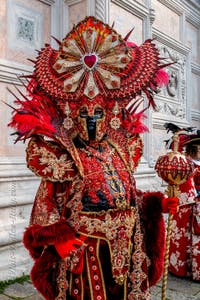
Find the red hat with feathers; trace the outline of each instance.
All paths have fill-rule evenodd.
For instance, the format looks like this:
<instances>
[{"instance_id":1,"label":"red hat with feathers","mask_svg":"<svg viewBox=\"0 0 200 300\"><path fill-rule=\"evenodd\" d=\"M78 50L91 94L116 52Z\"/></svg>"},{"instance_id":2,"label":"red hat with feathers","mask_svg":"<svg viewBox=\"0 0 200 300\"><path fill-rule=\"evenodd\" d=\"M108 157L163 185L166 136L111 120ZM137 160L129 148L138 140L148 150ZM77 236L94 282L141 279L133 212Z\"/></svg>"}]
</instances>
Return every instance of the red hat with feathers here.
<instances>
[{"instance_id":1,"label":"red hat with feathers","mask_svg":"<svg viewBox=\"0 0 200 300\"><path fill-rule=\"evenodd\" d=\"M94 17L86 17L84 20L77 24L61 42L55 39L59 45L59 50L52 49L50 45L46 45L40 50L35 62L35 69L33 75L24 77L32 79L26 86L29 96L25 97L23 101L18 98L15 101L20 107L14 110L13 118L9 125L17 129L18 139L26 138L38 131L43 134L45 132L52 136L57 132L64 119L64 108L66 104L78 106L81 98L86 97L91 101L95 101L99 96L103 97L105 107L109 107L109 103L119 102L119 107L126 110L127 114L127 118L123 124L124 128L132 133L139 132L143 132L148 129L140 122L144 117L143 112L151 105L155 110L156 106L153 98L158 89L168 83L168 74L162 69L168 65L162 64L159 57L159 53L152 39L147 40L140 46L128 41L129 34L123 39L113 28ZM136 110L143 100L140 94L145 93L149 102L148 107L138 112Z\"/></svg>"}]
</instances>

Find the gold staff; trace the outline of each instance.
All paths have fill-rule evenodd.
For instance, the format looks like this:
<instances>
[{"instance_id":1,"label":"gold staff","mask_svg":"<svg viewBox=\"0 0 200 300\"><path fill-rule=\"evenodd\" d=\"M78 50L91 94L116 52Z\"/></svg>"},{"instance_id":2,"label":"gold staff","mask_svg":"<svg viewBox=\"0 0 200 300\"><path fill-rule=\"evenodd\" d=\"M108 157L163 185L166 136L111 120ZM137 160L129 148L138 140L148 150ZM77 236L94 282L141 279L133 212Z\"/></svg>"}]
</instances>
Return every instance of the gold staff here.
<instances>
[{"instance_id":1,"label":"gold staff","mask_svg":"<svg viewBox=\"0 0 200 300\"><path fill-rule=\"evenodd\" d=\"M167 186L166 194L170 197L177 197L180 193L179 189L179 185L183 183L188 180L194 169L194 165L193 165L192 161L187 158L182 154L178 152L179 138L179 134L183 132L176 132L173 137L174 145L173 151L168 153L165 155L159 157L156 163L155 168L157 172L159 177L161 177L164 181L168 183L168 188ZM162 300L166 300L166 291L168 271L169 260L170 238L171 240L172 226L173 214L169 214L168 221L167 233L166 242L166 247L164 261L164 268L162 286Z\"/></svg>"}]
</instances>

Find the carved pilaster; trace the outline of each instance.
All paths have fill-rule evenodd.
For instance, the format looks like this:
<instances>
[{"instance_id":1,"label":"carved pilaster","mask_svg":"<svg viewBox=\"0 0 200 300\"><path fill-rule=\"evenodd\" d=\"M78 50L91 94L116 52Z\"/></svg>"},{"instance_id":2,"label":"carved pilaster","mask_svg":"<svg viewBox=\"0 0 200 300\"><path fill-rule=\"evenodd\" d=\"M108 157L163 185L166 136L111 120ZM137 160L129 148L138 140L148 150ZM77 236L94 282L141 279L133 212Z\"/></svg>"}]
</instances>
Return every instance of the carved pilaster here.
<instances>
[{"instance_id":1,"label":"carved pilaster","mask_svg":"<svg viewBox=\"0 0 200 300\"><path fill-rule=\"evenodd\" d=\"M105 17L106 3L108 1L104 0L96 0L95 7L96 17L101 20L104 21L105 21Z\"/></svg>"},{"instance_id":2,"label":"carved pilaster","mask_svg":"<svg viewBox=\"0 0 200 300\"><path fill-rule=\"evenodd\" d=\"M156 15L155 12L156 11L152 8L150 8L149 11L149 16L150 24L152 25L154 23Z\"/></svg>"},{"instance_id":3,"label":"carved pilaster","mask_svg":"<svg viewBox=\"0 0 200 300\"><path fill-rule=\"evenodd\" d=\"M87 13L88 15L92 15L96 17L104 22L109 23L109 9L110 1L108 0L87 0Z\"/></svg>"}]
</instances>

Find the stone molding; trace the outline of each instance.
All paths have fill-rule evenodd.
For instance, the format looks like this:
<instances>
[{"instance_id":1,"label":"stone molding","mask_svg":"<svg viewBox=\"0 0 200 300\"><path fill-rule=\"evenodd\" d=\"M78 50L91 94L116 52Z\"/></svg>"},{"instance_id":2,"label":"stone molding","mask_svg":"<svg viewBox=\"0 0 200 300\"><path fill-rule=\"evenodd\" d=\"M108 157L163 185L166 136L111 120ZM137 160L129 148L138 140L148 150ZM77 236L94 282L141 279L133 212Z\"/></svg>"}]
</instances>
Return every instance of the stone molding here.
<instances>
[{"instance_id":1,"label":"stone molding","mask_svg":"<svg viewBox=\"0 0 200 300\"><path fill-rule=\"evenodd\" d=\"M193 62L191 64L191 69L192 73L193 73L200 76L200 64L197 64Z\"/></svg>"},{"instance_id":2,"label":"stone molding","mask_svg":"<svg viewBox=\"0 0 200 300\"><path fill-rule=\"evenodd\" d=\"M154 22L156 17L155 10L152 8L150 8L149 11L149 17L150 23L152 26Z\"/></svg>"},{"instance_id":3,"label":"stone molding","mask_svg":"<svg viewBox=\"0 0 200 300\"><path fill-rule=\"evenodd\" d=\"M12 163L4 165L2 163L0 166L0 183L3 182L17 181L26 180L35 180L39 179L25 166L27 165L11 164Z\"/></svg>"},{"instance_id":4,"label":"stone molding","mask_svg":"<svg viewBox=\"0 0 200 300\"><path fill-rule=\"evenodd\" d=\"M190 48L186 46L181 42L179 42L176 40L167 35L155 28L153 28L152 31L153 38L154 38L160 42L173 49L178 52L182 53L184 55L188 55L189 51L190 53Z\"/></svg>"},{"instance_id":5,"label":"stone molding","mask_svg":"<svg viewBox=\"0 0 200 300\"><path fill-rule=\"evenodd\" d=\"M200 5L191 0L184 0L180 2L183 2L185 6L185 8L186 20L192 24L197 27L200 27ZM193 3L193 9L190 4L190 3Z\"/></svg>"},{"instance_id":6,"label":"stone molding","mask_svg":"<svg viewBox=\"0 0 200 300\"><path fill-rule=\"evenodd\" d=\"M45 4L50 5L50 6L54 4L57 0L38 0L41 2Z\"/></svg>"},{"instance_id":7,"label":"stone molding","mask_svg":"<svg viewBox=\"0 0 200 300\"><path fill-rule=\"evenodd\" d=\"M195 121L198 121L200 124L200 111L199 110L191 109L191 119Z\"/></svg>"},{"instance_id":8,"label":"stone molding","mask_svg":"<svg viewBox=\"0 0 200 300\"><path fill-rule=\"evenodd\" d=\"M64 0L65 3L70 6L78 3L82 2L82 0Z\"/></svg>"},{"instance_id":9,"label":"stone molding","mask_svg":"<svg viewBox=\"0 0 200 300\"><path fill-rule=\"evenodd\" d=\"M197 26L200 26L200 14L199 5L194 5L194 1L188 0L159 0L159 2L160 2L171 10L178 14L179 15L183 15L181 14L185 13L187 19L191 21L190 22ZM192 7L191 5L192 2Z\"/></svg>"},{"instance_id":10,"label":"stone molding","mask_svg":"<svg viewBox=\"0 0 200 300\"><path fill-rule=\"evenodd\" d=\"M0 157L0 182L17 180L17 181L22 179L23 180L35 180L39 178L35 176L34 173L29 170L27 166L25 156L21 157Z\"/></svg>"}]
</instances>

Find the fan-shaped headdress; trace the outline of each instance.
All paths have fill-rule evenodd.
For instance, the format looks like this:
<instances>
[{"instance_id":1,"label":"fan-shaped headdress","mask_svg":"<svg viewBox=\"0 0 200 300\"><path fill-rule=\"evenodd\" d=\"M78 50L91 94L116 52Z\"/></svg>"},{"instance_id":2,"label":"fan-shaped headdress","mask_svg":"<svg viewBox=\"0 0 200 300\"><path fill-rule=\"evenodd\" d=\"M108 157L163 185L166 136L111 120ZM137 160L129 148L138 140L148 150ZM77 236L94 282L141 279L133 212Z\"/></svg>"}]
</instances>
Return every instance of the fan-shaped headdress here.
<instances>
[{"instance_id":1,"label":"fan-shaped headdress","mask_svg":"<svg viewBox=\"0 0 200 300\"><path fill-rule=\"evenodd\" d=\"M132 99L137 94L143 91L150 94L150 89L158 86L158 71L163 67L160 63L158 51L151 40L147 40L139 47L132 47L132 43L127 43L114 29L93 17L88 17L71 30L72 31L63 39L58 51L53 49L48 45L40 52L35 65L35 77L41 88L51 96L55 97L61 100L77 101L83 94L92 100L96 96L100 94L107 99Z\"/></svg>"}]
</instances>

